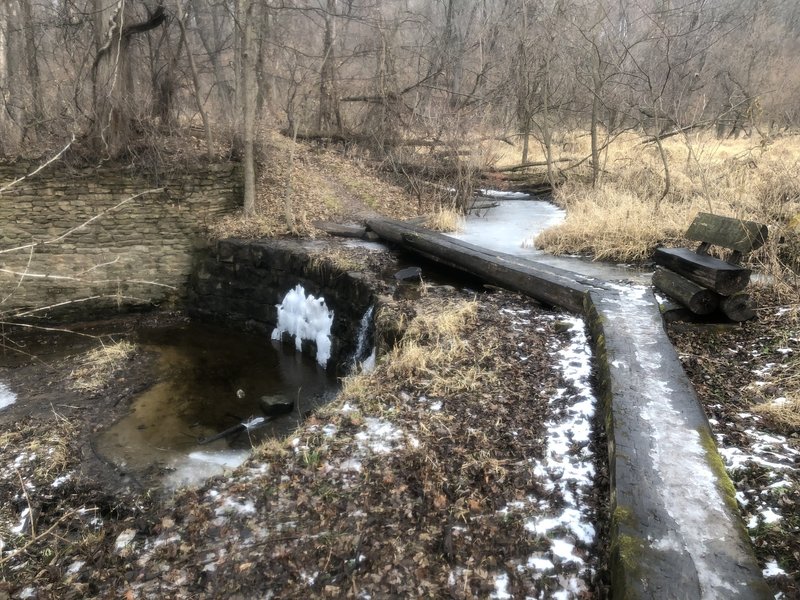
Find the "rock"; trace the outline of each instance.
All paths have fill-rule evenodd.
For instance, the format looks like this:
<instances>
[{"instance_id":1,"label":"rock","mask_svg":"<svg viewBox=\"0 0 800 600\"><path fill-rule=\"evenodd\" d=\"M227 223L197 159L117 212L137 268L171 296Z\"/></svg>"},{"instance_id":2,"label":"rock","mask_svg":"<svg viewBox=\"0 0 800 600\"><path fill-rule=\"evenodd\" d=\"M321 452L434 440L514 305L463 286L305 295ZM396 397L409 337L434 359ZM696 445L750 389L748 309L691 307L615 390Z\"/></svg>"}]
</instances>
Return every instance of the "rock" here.
<instances>
[{"instance_id":1,"label":"rock","mask_svg":"<svg viewBox=\"0 0 800 600\"><path fill-rule=\"evenodd\" d=\"M279 416L288 414L292 412L294 408L294 401L290 401L284 395L276 395L274 396L262 396L259 400L259 405L263 413L267 416Z\"/></svg>"},{"instance_id":2,"label":"rock","mask_svg":"<svg viewBox=\"0 0 800 600\"><path fill-rule=\"evenodd\" d=\"M394 274L394 278L400 281L404 281L421 280L421 268L412 266L402 269L398 271Z\"/></svg>"}]
</instances>

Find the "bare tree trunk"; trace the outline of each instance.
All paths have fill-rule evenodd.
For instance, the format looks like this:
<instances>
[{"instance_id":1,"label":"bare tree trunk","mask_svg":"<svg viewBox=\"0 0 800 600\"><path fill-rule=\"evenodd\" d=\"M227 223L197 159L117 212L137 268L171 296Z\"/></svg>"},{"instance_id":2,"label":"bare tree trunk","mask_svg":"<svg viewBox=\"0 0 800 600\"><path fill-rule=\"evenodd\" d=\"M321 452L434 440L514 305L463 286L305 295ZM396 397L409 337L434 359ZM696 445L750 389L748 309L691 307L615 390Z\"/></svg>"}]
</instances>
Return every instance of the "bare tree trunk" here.
<instances>
[{"instance_id":1,"label":"bare tree trunk","mask_svg":"<svg viewBox=\"0 0 800 600\"><path fill-rule=\"evenodd\" d=\"M592 88L593 95L591 113L591 145L592 167L592 185L595 186L598 184L600 172L599 146L599 115L601 107L601 103L600 98L602 83L600 72L600 60L598 55L592 66Z\"/></svg>"},{"instance_id":2,"label":"bare tree trunk","mask_svg":"<svg viewBox=\"0 0 800 600\"><path fill-rule=\"evenodd\" d=\"M215 82L214 88L218 96L223 114L229 115L228 109L233 105L234 97L234 90L225 75L225 70L221 62L220 57L224 43L222 39L221 28L217 14L217 4L213 5L207 0L190 0L194 9L193 13L198 27L198 33L211 63Z\"/></svg>"},{"instance_id":3,"label":"bare tree trunk","mask_svg":"<svg viewBox=\"0 0 800 600\"><path fill-rule=\"evenodd\" d=\"M658 213L662 201L667 197L671 190L671 177L668 158L660 136L656 135L656 142L664 170L664 176L665 180L664 185L664 189L660 198L656 201L655 212Z\"/></svg>"},{"instance_id":4,"label":"bare tree trunk","mask_svg":"<svg viewBox=\"0 0 800 600\"><path fill-rule=\"evenodd\" d=\"M20 140L20 133L24 127L22 91L22 84L19 80L22 60L20 54L21 48L19 11L16 3L10 2L3 5L5 19L4 28L5 37L4 70L4 87L0 88L3 94L4 105L0 107L4 113L3 118L7 125L4 138L4 142L14 146Z\"/></svg>"},{"instance_id":5,"label":"bare tree trunk","mask_svg":"<svg viewBox=\"0 0 800 600\"><path fill-rule=\"evenodd\" d=\"M202 120L205 134L207 155L208 159L212 161L214 153L212 133L208 116L203 104L197 68L189 42L187 37L185 42L185 46L194 88L194 95L197 108ZM177 12L177 22L180 29L182 37L186 38L185 20L185 15L182 8L181 0L176 0Z\"/></svg>"},{"instance_id":6,"label":"bare tree trunk","mask_svg":"<svg viewBox=\"0 0 800 600\"><path fill-rule=\"evenodd\" d=\"M26 121L33 121L33 130L37 139L42 131L44 120L44 105L36 45L36 34L32 8L30 0L19 0L25 41L25 52L28 77L31 95L31 105L32 113Z\"/></svg>"},{"instance_id":7,"label":"bare tree trunk","mask_svg":"<svg viewBox=\"0 0 800 600\"><path fill-rule=\"evenodd\" d=\"M550 123L550 82L551 74L550 69L551 63L550 48L546 49L544 83L543 106L542 133L542 138L545 149L545 155L547 166L548 181L552 187L555 185L554 167L552 145L552 131Z\"/></svg>"},{"instance_id":8,"label":"bare tree trunk","mask_svg":"<svg viewBox=\"0 0 800 600\"><path fill-rule=\"evenodd\" d=\"M95 21L94 25L95 57L92 66L93 101L93 119L91 135L98 153L108 158L118 157L127 146L132 132L133 110L136 101L132 96L134 91L133 70L128 56L129 38L160 26L166 19L164 6L160 5L142 22L131 22L123 0L110 5L104 0L94 0Z\"/></svg>"},{"instance_id":9,"label":"bare tree trunk","mask_svg":"<svg viewBox=\"0 0 800 600\"><path fill-rule=\"evenodd\" d=\"M341 119L339 109L336 60L335 54L336 32L336 20L337 0L327 0L325 16L325 27L323 37L323 60L320 72L319 105L317 126L319 131L341 131Z\"/></svg>"},{"instance_id":10,"label":"bare tree trunk","mask_svg":"<svg viewBox=\"0 0 800 600\"><path fill-rule=\"evenodd\" d=\"M292 143L288 160L287 173L284 196L284 215L287 228L292 234L296 233L296 228L293 210L293 172L298 126L297 121L294 121L292 129Z\"/></svg>"},{"instance_id":11,"label":"bare tree trunk","mask_svg":"<svg viewBox=\"0 0 800 600\"><path fill-rule=\"evenodd\" d=\"M239 10L239 26L241 30L241 96L243 112L242 129L244 173L244 216L252 216L256 214L255 197L254 131L255 125L255 76L254 71L255 65L253 43L253 16L254 4L253 0L238 0Z\"/></svg>"}]
</instances>

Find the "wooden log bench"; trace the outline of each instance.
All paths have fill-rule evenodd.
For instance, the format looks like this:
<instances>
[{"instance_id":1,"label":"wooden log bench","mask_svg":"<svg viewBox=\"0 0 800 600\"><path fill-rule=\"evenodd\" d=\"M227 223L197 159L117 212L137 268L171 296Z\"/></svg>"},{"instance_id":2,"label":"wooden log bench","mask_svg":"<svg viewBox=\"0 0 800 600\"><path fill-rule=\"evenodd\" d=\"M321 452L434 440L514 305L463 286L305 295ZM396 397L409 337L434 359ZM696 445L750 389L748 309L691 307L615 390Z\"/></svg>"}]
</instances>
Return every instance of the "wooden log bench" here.
<instances>
[{"instance_id":1,"label":"wooden log bench","mask_svg":"<svg viewBox=\"0 0 800 600\"><path fill-rule=\"evenodd\" d=\"M741 265L741 260L745 255L762 246L767 240L768 230L766 225L707 213L699 213L685 234L686 238L700 243L696 250L684 248L657 248L653 258L659 267L653 275L653 285L697 315L708 315L719 309L731 320L743 321L753 317L754 313L750 295L743 292L750 280L751 270ZM713 245L728 250L726 258L718 258L708 253Z\"/></svg>"}]
</instances>

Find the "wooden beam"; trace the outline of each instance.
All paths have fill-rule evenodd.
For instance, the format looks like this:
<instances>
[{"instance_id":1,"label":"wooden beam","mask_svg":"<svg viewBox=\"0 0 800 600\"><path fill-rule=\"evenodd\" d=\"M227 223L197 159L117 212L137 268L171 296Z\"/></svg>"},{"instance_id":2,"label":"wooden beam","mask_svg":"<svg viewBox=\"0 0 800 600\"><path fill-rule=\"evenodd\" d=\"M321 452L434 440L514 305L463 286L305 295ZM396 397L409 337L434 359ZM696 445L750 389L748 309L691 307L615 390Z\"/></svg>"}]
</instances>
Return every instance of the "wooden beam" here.
<instances>
[{"instance_id":1,"label":"wooden beam","mask_svg":"<svg viewBox=\"0 0 800 600\"><path fill-rule=\"evenodd\" d=\"M693 313L699 315L707 315L715 311L719 305L719 296L712 291L676 273L659 267L653 275L652 280L654 285L670 297L689 309Z\"/></svg>"},{"instance_id":2,"label":"wooden beam","mask_svg":"<svg viewBox=\"0 0 800 600\"><path fill-rule=\"evenodd\" d=\"M748 293L738 293L729 297L722 299L721 308L724 314L733 321L740 322L751 319L755 316L755 312L751 295Z\"/></svg>"},{"instance_id":3,"label":"wooden beam","mask_svg":"<svg viewBox=\"0 0 800 600\"><path fill-rule=\"evenodd\" d=\"M698 254L690 249L680 248L657 248L654 254L655 263L667 268L723 296L729 296L744 289L749 283L751 271L742 267L730 264L722 260L706 255Z\"/></svg>"},{"instance_id":4,"label":"wooden beam","mask_svg":"<svg viewBox=\"0 0 800 600\"><path fill-rule=\"evenodd\" d=\"M313 224L316 228L329 234L329 235L350 238L364 238L366 232L366 228L362 226L342 224L326 221L314 221Z\"/></svg>"},{"instance_id":5,"label":"wooden beam","mask_svg":"<svg viewBox=\"0 0 800 600\"><path fill-rule=\"evenodd\" d=\"M440 234L402 222L385 219L369 219L366 226L385 239L434 261L479 277L493 284L524 293L542 302L578 313L582 313L587 292L591 289L603 289L603 284L591 278L585 278L570 272L522 258L492 251Z\"/></svg>"},{"instance_id":6,"label":"wooden beam","mask_svg":"<svg viewBox=\"0 0 800 600\"><path fill-rule=\"evenodd\" d=\"M768 229L766 225L748 221L706 213L699 213L686 232L685 237L691 240L724 247L746 254L760 247L767 241Z\"/></svg>"}]
</instances>

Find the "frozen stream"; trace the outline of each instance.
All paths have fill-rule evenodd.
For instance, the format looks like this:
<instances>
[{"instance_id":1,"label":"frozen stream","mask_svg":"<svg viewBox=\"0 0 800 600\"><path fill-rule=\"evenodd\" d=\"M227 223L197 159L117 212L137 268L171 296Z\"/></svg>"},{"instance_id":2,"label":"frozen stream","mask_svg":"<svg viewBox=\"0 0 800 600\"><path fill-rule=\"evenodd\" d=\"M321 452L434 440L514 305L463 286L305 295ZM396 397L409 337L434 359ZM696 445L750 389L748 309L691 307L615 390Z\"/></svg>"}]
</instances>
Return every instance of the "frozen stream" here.
<instances>
[{"instance_id":1,"label":"frozen stream","mask_svg":"<svg viewBox=\"0 0 800 600\"><path fill-rule=\"evenodd\" d=\"M616 265L591 261L580 257L553 256L534 247L534 239L542 231L563 221L566 213L552 203L541 200L521 199L499 199L499 206L491 208L483 216L469 215L460 233L448 234L455 238L490 249L526 258L534 259L546 264L607 281L624 281L644 284L649 282L651 271L645 271L626 265Z\"/></svg>"}]
</instances>

